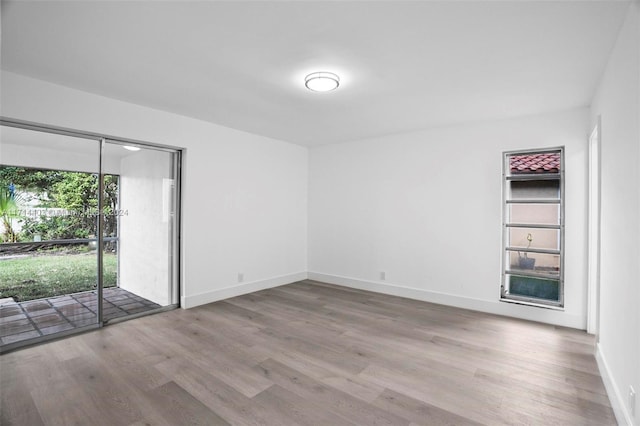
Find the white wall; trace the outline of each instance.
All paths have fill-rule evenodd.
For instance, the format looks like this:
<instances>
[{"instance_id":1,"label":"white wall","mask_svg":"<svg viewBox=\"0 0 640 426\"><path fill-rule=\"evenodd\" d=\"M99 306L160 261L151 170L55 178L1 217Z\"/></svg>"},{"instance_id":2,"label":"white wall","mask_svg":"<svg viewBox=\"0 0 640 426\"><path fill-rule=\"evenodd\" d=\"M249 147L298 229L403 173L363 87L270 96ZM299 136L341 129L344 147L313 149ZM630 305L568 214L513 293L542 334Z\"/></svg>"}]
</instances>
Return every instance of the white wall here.
<instances>
[{"instance_id":1,"label":"white wall","mask_svg":"<svg viewBox=\"0 0 640 426\"><path fill-rule=\"evenodd\" d=\"M597 354L602 374L619 422L623 424L640 424L640 397L636 397L636 415L632 418L628 397L629 386L633 385L636 392L640 392L640 176L639 170L640 164L640 4L636 2L631 4L627 17L598 88L592 104L591 123L594 127L600 114L601 118L601 281L599 344Z\"/></svg>"},{"instance_id":2,"label":"white wall","mask_svg":"<svg viewBox=\"0 0 640 426\"><path fill-rule=\"evenodd\" d=\"M3 71L1 75L1 91L0 114L7 117L186 148L183 187L183 306L188 307L305 278L307 267L307 148L215 125L205 122L79 91ZM244 283L238 283L238 273L244 273Z\"/></svg>"},{"instance_id":3,"label":"white wall","mask_svg":"<svg viewBox=\"0 0 640 426\"><path fill-rule=\"evenodd\" d=\"M310 149L309 258L309 276L316 279L430 301L580 328L586 328L586 186L588 110L584 108L542 116L443 128ZM501 276L502 152L507 150L566 146L566 231L565 312L498 302ZM386 272L386 281L380 279L380 271Z\"/></svg>"}]
</instances>

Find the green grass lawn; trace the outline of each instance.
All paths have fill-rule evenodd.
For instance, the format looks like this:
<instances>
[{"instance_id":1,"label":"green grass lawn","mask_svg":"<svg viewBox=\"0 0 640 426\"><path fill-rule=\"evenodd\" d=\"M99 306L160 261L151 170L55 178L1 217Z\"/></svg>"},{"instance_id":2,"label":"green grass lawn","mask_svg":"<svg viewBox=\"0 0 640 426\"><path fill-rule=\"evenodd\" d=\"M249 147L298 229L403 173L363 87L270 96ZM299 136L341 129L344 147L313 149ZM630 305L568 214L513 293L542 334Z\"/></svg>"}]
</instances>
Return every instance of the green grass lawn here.
<instances>
[{"instance_id":1,"label":"green grass lawn","mask_svg":"<svg viewBox=\"0 0 640 426\"><path fill-rule=\"evenodd\" d=\"M13 297L17 302L91 290L95 288L96 283L97 261L95 252L88 254L46 255L0 260L0 298ZM114 287L117 282L117 255L112 253L105 253L103 258L104 282L104 287Z\"/></svg>"}]
</instances>

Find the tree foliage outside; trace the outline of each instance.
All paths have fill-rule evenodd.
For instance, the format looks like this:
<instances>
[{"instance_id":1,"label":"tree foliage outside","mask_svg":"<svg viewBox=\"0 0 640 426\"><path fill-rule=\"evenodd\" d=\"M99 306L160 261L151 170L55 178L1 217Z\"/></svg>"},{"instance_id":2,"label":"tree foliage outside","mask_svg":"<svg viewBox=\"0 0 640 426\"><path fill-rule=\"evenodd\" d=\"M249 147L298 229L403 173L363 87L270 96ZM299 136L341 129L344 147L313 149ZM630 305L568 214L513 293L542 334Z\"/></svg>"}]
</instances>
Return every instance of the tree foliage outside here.
<instances>
[{"instance_id":1,"label":"tree foliage outside","mask_svg":"<svg viewBox=\"0 0 640 426\"><path fill-rule=\"evenodd\" d=\"M37 235L41 241L94 238L97 234L99 175L90 173L35 169L0 165L0 242L34 242ZM18 250L39 250L33 255L0 258L0 298L11 297L17 302L71 293L93 290L96 284L97 265L95 254L86 243L71 245L58 245L44 250L40 244L5 247L7 253L14 253ZM118 176L105 174L103 184L104 233L108 236L117 236ZM111 250L107 250L103 257L104 287L116 286L117 281L117 255Z\"/></svg>"},{"instance_id":2,"label":"tree foliage outside","mask_svg":"<svg viewBox=\"0 0 640 426\"><path fill-rule=\"evenodd\" d=\"M54 184L62 180L63 171L33 169L21 167L5 166L0 166L0 182L4 188L12 184L23 191L36 192L46 191L47 188L51 188Z\"/></svg>"},{"instance_id":3,"label":"tree foliage outside","mask_svg":"<svg viewBox=\"0 0 640 426\"><path fill-rule=\"evenodd\" d=\"M2 203L9 204L4 195L12 188L13 193L30 199L31 210L22 206L12 205L12 211L20 213L11 217L20 221L21 229L20 233L14 232L11 226L7 227L9 217L4 214L4 210L0 210L4 227L3 242L32 241L35 235L40 235L43 240L87 238L97 235L98 175L89 173L33 169L20 167L0 166L0 209L4 208ZM116 212L118 200L118 175L105 175L103 211L105 215L104 234L108 236L117 236L117 219ZM64 210L64 214L33 214L36 208L55 208Z\"/></svg>"},{"instance_id":4,"label":"tree foliage outside","mask_svg":"<svg viewBox=\"0 0 640 426\"><path fill-rule=\"evenodd\" d=\"M13 186L8 186L6 187L0 188L0 215L3 227L2 240L8 242L16 242L18 238L17 233L14 231L13 220L19 217L18 202L19 204L19 197L16 197Z\"/></svg>"}]
</instances>

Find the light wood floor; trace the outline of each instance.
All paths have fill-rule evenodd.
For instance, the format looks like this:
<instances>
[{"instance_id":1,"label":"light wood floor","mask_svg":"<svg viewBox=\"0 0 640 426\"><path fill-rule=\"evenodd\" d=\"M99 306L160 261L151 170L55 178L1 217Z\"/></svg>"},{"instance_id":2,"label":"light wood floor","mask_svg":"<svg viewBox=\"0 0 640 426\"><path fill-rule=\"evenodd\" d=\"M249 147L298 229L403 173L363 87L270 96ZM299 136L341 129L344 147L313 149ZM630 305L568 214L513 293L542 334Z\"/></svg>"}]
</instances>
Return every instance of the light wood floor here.
<instances>
[{"instance_id":1,"label":"light wood floor","mask_svg":"<svg viewBox=\"0 0 640 426\"><path fill-rule=\"evenodd\" d=\"M231 424L244 425L410 425L535 424L546 425L614 425L615 420L593 357L593 338L582 332L312 282L305 281L188 310L176 310L109 326L101 330L0 356L1 425L132 425Z\"/></svg>"}]
</instances>

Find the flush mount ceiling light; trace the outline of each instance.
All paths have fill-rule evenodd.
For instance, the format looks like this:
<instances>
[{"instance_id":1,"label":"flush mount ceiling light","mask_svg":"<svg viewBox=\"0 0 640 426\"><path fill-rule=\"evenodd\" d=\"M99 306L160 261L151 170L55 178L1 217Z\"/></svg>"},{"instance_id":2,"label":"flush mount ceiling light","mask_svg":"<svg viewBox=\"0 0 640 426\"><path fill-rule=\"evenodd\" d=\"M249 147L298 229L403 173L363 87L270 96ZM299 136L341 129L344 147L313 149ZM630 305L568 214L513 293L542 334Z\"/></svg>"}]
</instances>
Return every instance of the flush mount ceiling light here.
<instances>
[{"instance_id":1,"label":"flush mount ceiling light","mask_svg":"<svg viewBox=\"0 0 640 426\"><path fill-rule=\"evenodd\" d=\"M305 77L305 86L310 90L318 92L324 92L331 91L335 89L339 86L340 79L336 74L329 72L315 72L310 74Z\"/></svg>"},{"instance_id":2,"label":"flush mount ceiling light","mask_svg":"<svg viewBox=\"0 0 640 426\"><path fill-rule=\"evenodd\" d=\"M138 151L141 149L138 147L125 145L125 146L122 147L125 149L131 151Z\"/></svg>"}]
</instances>

